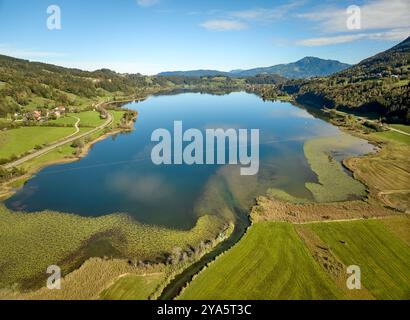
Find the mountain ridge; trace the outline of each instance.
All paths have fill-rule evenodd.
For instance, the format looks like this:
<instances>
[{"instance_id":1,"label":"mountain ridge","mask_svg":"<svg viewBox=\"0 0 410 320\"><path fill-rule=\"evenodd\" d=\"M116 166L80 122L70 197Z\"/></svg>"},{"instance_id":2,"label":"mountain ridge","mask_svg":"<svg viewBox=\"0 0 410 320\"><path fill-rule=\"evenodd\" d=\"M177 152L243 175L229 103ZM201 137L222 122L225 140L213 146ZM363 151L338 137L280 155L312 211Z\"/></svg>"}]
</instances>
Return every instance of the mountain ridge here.
<instances>
[{"instance_id":1,"label":"mountain ridge","mask_svg":"<svg viewBox=\"0 0 410 320\"><path fill-rule=\"evenodd\" d=\"M326 76L336 73L351 67L351 65L337 61L338 60L323 59L315 57L307 56L295 62L286 64L280 64L268 67L255 68L246 70L240 69L235 69L228 72L213 70L203 70L205 69L182 71L171 71L159 73L158 76L182 76L193 77L216 76L239 77L250 77L262 74L275 74L292 79L299 79L315 77Z\"/></svg>"}]
</instances>

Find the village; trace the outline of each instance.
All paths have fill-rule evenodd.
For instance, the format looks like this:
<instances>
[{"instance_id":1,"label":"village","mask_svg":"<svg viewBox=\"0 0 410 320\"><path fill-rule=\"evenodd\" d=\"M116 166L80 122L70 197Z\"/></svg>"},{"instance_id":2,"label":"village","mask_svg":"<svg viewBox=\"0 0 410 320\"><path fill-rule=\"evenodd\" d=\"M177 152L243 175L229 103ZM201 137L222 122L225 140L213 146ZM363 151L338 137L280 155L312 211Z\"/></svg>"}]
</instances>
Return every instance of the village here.
<instances>
[{"instance_id":1,"label":"village","mask_svg":"<svg viewBox=\"0 0 410 320\"><path fill-rule=\"evenodd\" d=\"M12 119L15 122L45 122L58 119L67 115L70 113L78 113L86 110L81 110L76 107L71 107L59 106L52 109L45 108L39 108L35 110L23 112L17 112L13 114ZM99 111L101 119L107 119L107 115L105 110L101 110L94 107L93 105L92 111Z\"/></svg>"},{"instance_id":2,"label":"village","mask_svg":"<svg viewBox=\"0 0 410 320\"><path fill-rule=\"evenodd\" d=\"M63 106L59 106L55 108L50 110L48 109L39 109L22 113L16 112L13 116L13 120L18 122L19 121L26 121L45 122L51 120L55 120L60 118L69 112L75 112L75 110L70 110L67 108Z\"/></svg>"}]
</instances>

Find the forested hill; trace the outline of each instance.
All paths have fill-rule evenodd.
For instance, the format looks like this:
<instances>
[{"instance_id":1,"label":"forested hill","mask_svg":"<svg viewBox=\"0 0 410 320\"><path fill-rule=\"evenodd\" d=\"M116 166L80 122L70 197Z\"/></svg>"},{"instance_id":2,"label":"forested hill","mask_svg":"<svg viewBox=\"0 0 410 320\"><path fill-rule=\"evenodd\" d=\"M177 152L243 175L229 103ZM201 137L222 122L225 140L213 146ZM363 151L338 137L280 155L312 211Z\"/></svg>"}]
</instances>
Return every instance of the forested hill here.
<instances>
[{"instance_id":1,"label":"forested hill","mask_svg":"<svg viewBox=\"0 0 410 320\"><path fill-rule=\"evenodd\" d=\"M319 78L308 80L296 80L288 82L279 89L294 96L300 103L309 103L324 107L342 109L364 113L375 113L392 121L410 122L410 113L409 109L410 103L410 37L398 45L386 51L369 58L350 68L326 78Z\"/></svg>"},{"instance_id":2,"label":"forested hill","mask_svg":"<svg viewBox=\"0 0 410 320\"><path fill-rule=\"evenodd\" d=\"M102 97L109 98L116 96L135 96L144 95L149 90L153 91L158 90L180 88L209 88L215 90L221 90L227 88L237 88L245 85L245 80L240 81L235 79L216 77L193 78L176 76L145 76L138 74L120 74L107 69L103 69L91 72L68 68L42 63L29 61L0 55L0 117L20 111L39 109L50 109L60 105L76 107L91 106L92 102ZM284 82L283 78L278 77L258 78L250 79L250 83L257 83L261 81L269 81L266 83L275 83L280 80Z\"/></svg>"},{"instance_id":3,"label":"forested hill","mask_svg":"<svg viewBox=\"0 0 410 320\"><path fill-rule=\"evenodd\" d=\"M24 60L0 55L0 114L8 113L19 110L21 108L40 105L46 107L49 105L67 104L74 105L79 104L84 99L89 99L115 92L121 92L125 94L131 94L135 92L136 88L145 86L148 83L146 77L139 75L121 75L106 69L90 72L74 69L70 69L48 64Z\"/></svg>"},{"instance_id":4,"label":"forested hill","mask_svg":"<svg viewBox=\"0 0 410 320\"><path fill-rule=\"evenodd\" d=\"M389 75L401 75L402 71L401 68L409 65L410 43L410 36L407 39L390 49L374 56L364 60L358 64L339 73L337 76L350 76L354 77L367 76L376 76L383 72Z\"/></svg>"}]
</instances>

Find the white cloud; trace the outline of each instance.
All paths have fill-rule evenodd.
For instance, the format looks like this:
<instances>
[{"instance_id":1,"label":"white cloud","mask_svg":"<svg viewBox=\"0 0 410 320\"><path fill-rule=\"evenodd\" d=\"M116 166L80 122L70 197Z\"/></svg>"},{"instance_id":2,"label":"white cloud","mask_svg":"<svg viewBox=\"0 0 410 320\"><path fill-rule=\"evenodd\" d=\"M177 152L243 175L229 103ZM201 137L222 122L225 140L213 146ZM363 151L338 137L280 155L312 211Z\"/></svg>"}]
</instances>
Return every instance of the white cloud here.
<instances>
[{"instance_id":1,"label":"white cloud","mask_svg":"<svg viewBox=\"0 0 410 320\"><path fill-rule=\"evenodd\" d=\"M152 6L158 3L160 1L158 0L137 0L137 3L139 6L146 7Z\"/></svg>"},{"instance_id":2,"label":"white cloud","mask_svg":"<svg viewBox=\"0 0 410 320\"><path fill-rule=\"evenodd\" d=\"M213 31L223 31L242 30L248 28L248 25L242 22L234 20L226 20L220 19L222 20L210 20L203 23L200 25L206 29Z\"/></svg>"},{"instance_id":3,"label":"white cloud","mask_svg":"<svg viewBox=\"0 0 410 320\"><path fill-rule=\"evenodd\" d=\"M338 44L351 42L359 40L367 39L374 40L380 40L401 41L410 36L410 28L405 29L395 29L387 31L381 32L350 34L333 36L313 38L301 40L296 44L303 46L322 46Z\"/></svg>"},{"instance_id":4,"label":"white cloud","mask_svg":"<svg viewBox=\"0 0 410 320\"><path fill-rule=\"evenodd\" d=\"M386 29L410 27L410 0L374 0L360 6L361 12L361 18L362 26L361 30L369 30ZM346 23L348 16L347 7L342 8L338 7L319 7L314 11L296 15L300 18L318 22L317 28L326 33L346 32L348 31Z\"/></svg>"}]
</instances>

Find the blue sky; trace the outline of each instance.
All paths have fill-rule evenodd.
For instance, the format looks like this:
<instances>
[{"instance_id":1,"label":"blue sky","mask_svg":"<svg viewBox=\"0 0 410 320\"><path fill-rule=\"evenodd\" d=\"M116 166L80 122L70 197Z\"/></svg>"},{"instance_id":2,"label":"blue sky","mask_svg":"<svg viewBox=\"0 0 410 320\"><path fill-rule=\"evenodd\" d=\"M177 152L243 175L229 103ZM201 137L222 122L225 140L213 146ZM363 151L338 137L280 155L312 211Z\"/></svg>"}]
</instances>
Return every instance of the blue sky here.
<instances>
[{"instance_id":1,"label":"blue sky","mask_svg":"<svg viewBox=\"0 0 410 320\"><path fill-rule=\"evenodd\" d=\"M348 1L326 0L322 1L308 0L285 1L279 0L223 0L184 1L180 0L0 0L0 53L22 58L90 70L106 67L121 72L151 74L169 70L208 69L226 70L264 66L293 62L308 55L354 63L394 45L410 35L410 0L366 0ZM48 30L47 25L47 8L51 5L58 5L61 9L62 30ZM351 5L357 5L361 10L361 29L349 30L345 24L349 16L345 10Z\"/></svg>"}]
</instances>

